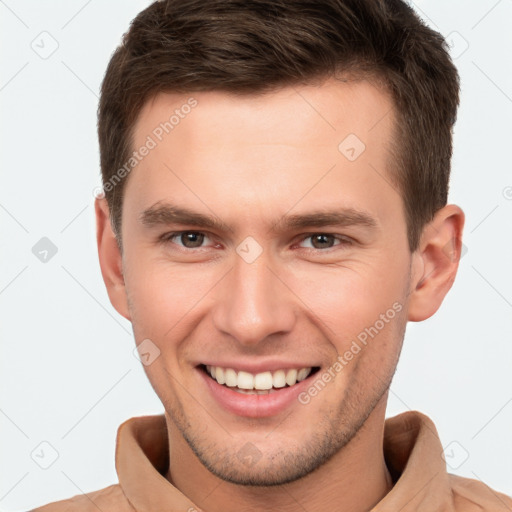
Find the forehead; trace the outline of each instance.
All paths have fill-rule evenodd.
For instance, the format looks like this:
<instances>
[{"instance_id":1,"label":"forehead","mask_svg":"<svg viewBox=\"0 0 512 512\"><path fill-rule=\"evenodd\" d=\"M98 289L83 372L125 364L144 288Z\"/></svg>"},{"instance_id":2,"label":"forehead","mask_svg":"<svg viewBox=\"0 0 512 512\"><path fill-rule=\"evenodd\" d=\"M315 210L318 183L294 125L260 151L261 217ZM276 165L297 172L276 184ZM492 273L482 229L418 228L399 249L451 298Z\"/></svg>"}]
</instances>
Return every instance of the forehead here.
<instances>
[{"instance_id":1,"label":"forehead","mask_svg":"<svg viewBox=\"0 0 512 512\"><path fill-rule=\"evenodd\" d=\"M263 205L280 205L283 210L289 209L304 195L303 204L318 200L343 202L343 189L364 191L368 200L376 199L386 186L390 143L394 119L392 101L386 92L365 81L342 82L331 79L321 85L286 87L271 93L256 95L234 95L218 91L183 94L160 94L148 101L142 110L134 128L133 146L137 150L150 142L151 148L131 172L125 192L141 209L167 197L176 202L177 196L186 197L205 210L200 198L208 198L208 205L220 209L228 198L261 209Z\"/></svg>"},{"instance_id":2,"label":"forehead","mask_svg":"<svg viewBox=\"0 0 512 512\"><path fill-rule=\"evenodd\" d=\"M135 147L151 132L156 131L155 137L178 139L180 134L199 149L209 141L219 140L227 135L234 142L238 141L246 145L253 143L275 143L278 136L280 143L295 145L306 138L311 144L323 143L329 145L345 133L353 133L369 143L382 141L377 139L383 135L386 139L392 125L393 109L391 98L385 90L365 80L341 81L329 78L322 85L296 86L285 87L271 93L259 94L236 95L219 91L199 92L187 94L161 93L150 99L142 108L134 128ZM163 133L157 128L164 123L169 123L168 132L162 127ZM209 131L209 140L203 140L203 131Z\"/></svg>"}]
</instances>

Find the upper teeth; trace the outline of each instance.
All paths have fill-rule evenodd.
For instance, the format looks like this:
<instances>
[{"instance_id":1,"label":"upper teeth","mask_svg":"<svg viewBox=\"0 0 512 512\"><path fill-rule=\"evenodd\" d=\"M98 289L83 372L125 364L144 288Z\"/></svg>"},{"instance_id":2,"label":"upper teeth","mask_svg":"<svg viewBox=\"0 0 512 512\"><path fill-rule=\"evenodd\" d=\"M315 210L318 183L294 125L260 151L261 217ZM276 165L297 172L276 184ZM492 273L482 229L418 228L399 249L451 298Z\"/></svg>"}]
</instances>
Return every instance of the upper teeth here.
<instances>
[{"instance_id":1,"label":"upper teeth","mask_svg":"<svg viewBox=\"0 0 512 512\"><path fill-rule=\"evenodd\" d=\"M230 387L236 387L246 390L269 390L273 388L281 388L287 385L291 386L305 379L311 373L312 368L289 369L287 370L283 369L272 372L268 371L256 374L252 374L244 371L235 371L234 369L208 365L206 368L209 374L220 384L224 384Z\"/></svg>"}]
</instances>

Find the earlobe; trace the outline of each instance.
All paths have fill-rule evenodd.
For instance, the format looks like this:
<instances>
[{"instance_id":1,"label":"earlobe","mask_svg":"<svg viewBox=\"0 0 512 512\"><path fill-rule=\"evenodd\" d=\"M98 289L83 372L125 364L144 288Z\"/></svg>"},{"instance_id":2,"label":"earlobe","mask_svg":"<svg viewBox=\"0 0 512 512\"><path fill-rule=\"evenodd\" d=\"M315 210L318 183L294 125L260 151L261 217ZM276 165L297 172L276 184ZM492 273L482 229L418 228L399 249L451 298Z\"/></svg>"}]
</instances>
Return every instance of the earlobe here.
<instances>
[{"instance_id":1,"label":"earlobe","mask_svg":"<svg viewBox=\"0 0 512 512\"><path fill-rule=\"evenodd\" d=\"M438 211L431 222L424 228L418 250L413 255L413 259L420 271L412 276L408 316L408 321L421 321L430 317L438 310L455 279L461 255L462 245L462 233L464 225L464 213L457 205L447 205Z\"/></svg>"},{"instance_id":2,"label":"earlobe","mask_svg":"<svg viewBox=\"0 0 512 512\"><path fill-rule=\"evenodd\" d=\"M126 289L123 275L122 256L117 240L111 226L109 210L107 202L105 198L96 198L95 203L96 225L96 232L99 260L102 276L111 302L115 309L126 319L131 320L129 312Z\"/></svg>"}]
</instances>

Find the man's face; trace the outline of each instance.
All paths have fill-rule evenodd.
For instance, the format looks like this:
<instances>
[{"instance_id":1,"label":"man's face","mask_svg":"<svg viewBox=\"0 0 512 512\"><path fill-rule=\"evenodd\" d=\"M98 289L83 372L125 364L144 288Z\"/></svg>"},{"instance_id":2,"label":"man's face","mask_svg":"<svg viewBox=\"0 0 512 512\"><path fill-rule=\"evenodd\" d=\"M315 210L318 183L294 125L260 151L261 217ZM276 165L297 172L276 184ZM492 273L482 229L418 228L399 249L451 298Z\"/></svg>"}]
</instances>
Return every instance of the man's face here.
<instances>
[{"instance_id":1,"label":"man's face","mask_svg":"<svg viewBox=\"0 0 512 512\"><path fill-rule=\"evenodd\" d=\"M382 412L405 332L411 264L402 199L390 182L389 149L393 121L391 99L369 84L328 81L321 86L285 88L265 95L238 97L218 92L159 95L145 106L135 126L134 149L145 145L150 135L156 144L130 174L125 190L122 225L123 269L131 319L137 344L148 338L161 353L145 370L155 390L165 406L171 437L192 449L202 463L221 478L238 483L268 484L289 482L314 470L350 441L378 405ZM165 207L187 210L216 220L216 225L172 219ZM178 109L181 117L169 133L154 130ZM310 375L298 383L293 370L303 369ZM244 392L237 387L252 388L254 382L267 390ZM198 103L192 108L182 108L192 96ZM321 214L337 214L339 219L322 218ZM212 368L220 383L207 374Z\"/></svg>"}]
</instances>

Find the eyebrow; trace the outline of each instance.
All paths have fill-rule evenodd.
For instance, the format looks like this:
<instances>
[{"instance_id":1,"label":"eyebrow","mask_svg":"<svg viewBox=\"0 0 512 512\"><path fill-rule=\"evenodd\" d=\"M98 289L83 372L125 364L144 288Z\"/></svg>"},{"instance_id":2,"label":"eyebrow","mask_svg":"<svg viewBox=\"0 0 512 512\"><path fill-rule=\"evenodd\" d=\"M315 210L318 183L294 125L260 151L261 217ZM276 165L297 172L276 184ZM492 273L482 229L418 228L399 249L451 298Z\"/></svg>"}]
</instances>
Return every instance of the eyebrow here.
<instances>
[{"instance_id":1,"label":"eyebrow","mask_svg":"<svg viewBox=\"0 0 512 512\"><path fill-rule=\"evenodd\" d=\"M304 229L309 227L340 226L338 227L360 226L373 230L377 228L378 221L367 212L350 208L341 208L333 210L320 210L299 214L286 214L272 225L270 231L275 232L290 230ZM183 207L160 202L142 211L139 218L142 224L148 228L174 224L183 224L201 228L206 228L221 231L232 231L231 227L215 216L203 214Z\"/></svg>"},{"instance_id":2,"label":"eyebrow","mask_svg":"<svg viewBox=\"0 0 512 512\"><path fill-rule=\"evenodd\" d=\"M191 210L187 208L177 206L165 203L158 203L142 211L140 215L140 219L143 225L149 227L153 227L161 225L180 224L185 224L204 228L215 229L219 231L231 231L230 227L215 216L205 215Z\"/></svg>"}]
</instances>

